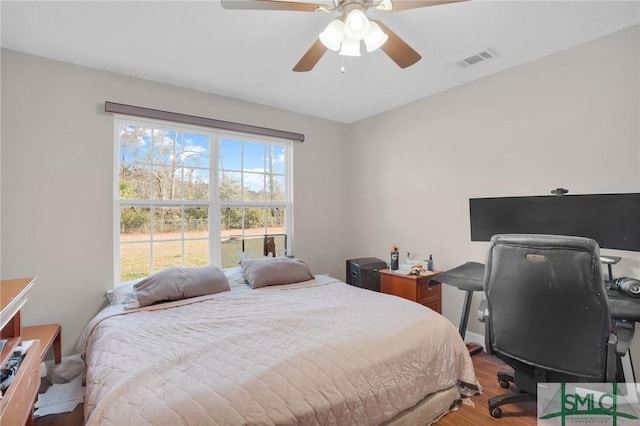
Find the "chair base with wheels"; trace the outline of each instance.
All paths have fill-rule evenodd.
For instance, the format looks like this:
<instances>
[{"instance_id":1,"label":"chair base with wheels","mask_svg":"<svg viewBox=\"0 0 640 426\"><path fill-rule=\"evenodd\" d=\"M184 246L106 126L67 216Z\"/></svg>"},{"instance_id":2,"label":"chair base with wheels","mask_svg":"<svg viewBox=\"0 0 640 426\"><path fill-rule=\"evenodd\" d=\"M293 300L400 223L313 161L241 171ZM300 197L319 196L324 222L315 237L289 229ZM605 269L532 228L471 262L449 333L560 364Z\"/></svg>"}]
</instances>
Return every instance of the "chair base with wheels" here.
<instances>
[{"instance_id":1,"label":"chair base with wheels","mask_svg":"<svg viewBox=\"0 0 640 426\"><path fill-rule=\"evenodd\" d=\"M530 393L523 391L504 394L490 398L488 402L488 407L490 415L495 418L500 418L502 415L502 410L499 406L506 404L525 402L536 401L536 394ZM506 389L510 388L510 383L515 383L514 373L499 371L497 374L498 380L501 388Z\"/></svg>"}]
</instances>

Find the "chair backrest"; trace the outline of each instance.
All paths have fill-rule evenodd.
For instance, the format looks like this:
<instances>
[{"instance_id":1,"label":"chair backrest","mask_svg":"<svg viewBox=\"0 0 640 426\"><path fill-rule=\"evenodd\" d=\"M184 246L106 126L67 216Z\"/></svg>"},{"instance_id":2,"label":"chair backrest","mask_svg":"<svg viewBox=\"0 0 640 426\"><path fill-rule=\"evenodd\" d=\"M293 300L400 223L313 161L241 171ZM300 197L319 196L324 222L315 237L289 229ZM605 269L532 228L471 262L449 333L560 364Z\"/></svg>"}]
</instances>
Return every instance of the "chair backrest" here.
<instances>
[{"instance_id":1,"label":"chair backrest","mask_svg":"<svg viewBox=\"0 0 640 426\"><path fill-rule=\"evenodd\" d=\"M610 315L600 262L598 244L592 239L577 237L546 235L510 235L497 235L492 238L487 256L484 280L484 287L489 315L487 327L488 337L487 342L494 352L539 368L585 378L587 380L602 380L606 372L608 338L610 331Z\"/></svg>"}]
</instances>

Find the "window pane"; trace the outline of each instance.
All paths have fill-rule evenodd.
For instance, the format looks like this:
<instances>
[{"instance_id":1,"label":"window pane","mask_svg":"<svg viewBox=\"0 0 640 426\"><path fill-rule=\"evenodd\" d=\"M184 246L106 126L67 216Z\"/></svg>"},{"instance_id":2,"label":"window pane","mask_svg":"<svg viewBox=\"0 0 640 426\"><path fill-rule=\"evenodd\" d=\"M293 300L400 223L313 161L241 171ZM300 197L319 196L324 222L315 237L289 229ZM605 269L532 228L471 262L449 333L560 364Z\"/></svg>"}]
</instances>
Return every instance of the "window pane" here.
<instances>
[{"instance_id":1,"label":"window pane","mask_svg":"<svg viewBox=\"0 0 640 426\"><path fill-rule=\"evenodd\" d=\"M241 174L237 172L220 171L219 182L219 199L222 201L241 201Z\"/></svg>"},{"instance_id":2,"label":"window pane","mask_svg":"<svg viewBox=\"0 0 640 426\"><path fill-rule=\"evenodd\" d=\"M170 166L153 166L153 199L160 200L173 200L181 198L180 178L175 169Z\"/></svg>"},{"instance_id":3,"label":"window pane","mask_svg":"<svg viewBox=\"0 0 640 426\"><path fill-rule=\"evenodd\" d=\"M121 239L120 250L120 281L126 281L146 276L150 273L150 242L138 243L122 243Z\"/></svg>"},{"instance_id":4,"label":"window pane","mask_svg":"<svg viewBox=\"0 0 640 426\"><path fill-rule=\"evenodd\" d=\"M273 236L275 244L275 248L276 256L284 256L286 255L288 251L287 244L287 239L286 234L278 234L280 235L275 235Z\"/></svg>"},{"instance_id":5,"label":"window pane","mask_svg":"<svg viewBox=\"0 0 640 426\"><path fill-rule=\"evenodd\" d=\"M185 238L209 238L209 209L205 207L186 207L184 215L185 216L184 229Z\"/></svg>"},{"instance_id":6,"label":"window pane","mask_svg":"<svg viewBox=\"0 0 640 426\"><path fill-rule=\"evenodd\" d=\"M119 193L121 199L133 199L146 200L150 199L150 169L148 166L144 166L134 163L121 163L119 173Z\"/></svg>"},{"instance_id":7,"label":"window pane","mask_svg":"<svg viewBox=\"0 0 640 426\"><path fill-rule=\"evenodd\" d=\"M267 201L276 202L283 202L286 200L285 193L286 195L285 181L284 176L274 175L267 175L267 190L266 197Z\"/></svg>"},{"instance_id":8,"label":"window pane","mask_svg":"<svg viewBox=\"0 0 640 426\"><path fill-rule=\"evenodd\" d=\"M209 197L209 170L207 169L191 167L192 168L183 168L179 169L177 175L182 184L182 198L186 200L207 200Z\"/></svg>"},{"instance_id":9,"label":"window pane","mask_svg":"<svg viewBox=\"0 0 640 426\"><path fill-rule=\"evenodd\" d=\"M201 266L205 266L209 264L209 240L208 239L204 240L185 240L184 244L185 258L185 266L192 267Z\"/></svg>"},{"instance_id":10,"label":"window pane","mask_svg":"<svg viewBox=\"0 0 640 426\"><path fill-rule=\"evenodd\" d=\"M149 240L150 208L128 207L124 207L120 209L120 241L143 240Z\"/></svg>"},{"instance_id":11,"label":"window pane","mask_svg":"<svg viewBox=\"0 0 640 426\"><path fill-rule=\"evenodd\" d=\"M261 143L245 142L243 145L243 171L255 171L264 172L265 168L265 154L267 145Z\"/></svg>"},{"instance_id":12,"label":"window pane","mask_svg":"<svg viewBox=\"0 0 640 426\"><path fill-rule=\"evenodd\" d=\"M268 234L285 234L285 208L269 208L268 211Z\"/></svg>"},{"instance_id":13,"label":"window pane","mask_svg":"<svg viewBox=\"0 0 640 426\"><path fill-rule=\"evenodd\" d=\"M119 151L119 162L148 162L151 145L150 141L151 129L130 125L120 126L119 141L120 148Z\"/></svg>"},{"instance_id":14,"label":"window pane","mask_svg":"<svg viewBox=\"0 0 640 426\"><path fill-rule=\"evenodd\" d=\"M182 264L182 241L162 241L158 242L153 242L152 246L153 250L153 270L157 271L168 267L180 265Z\"/></svg>"},{"instance_id":15,"label":"window pane","mask_svg":"<svg viewBox=\"0 0 640 426\"><path fill-rule=\"evenodd\" d=\"M178 158L178 154L182 151L182 134L178 132L154 129L153 134L153 157L152 161L154 164L171 165L175 167Z\"/></svg>"},{"instance_id":16,"label":"window pane","mask_svg":"<svg viewBox=\"0 0 640 426\"><path fill-rule=\"evenodd\" d=\"M264 255L264 235L258 235L254 236L246 235L244 241L245 253L247 253L249 257L253 258L260 257Z\"/></svg>"},{"instance_id":17,"label":"window pane","mask_svg":"<svg viewBox=\"0 0 640 426\"><path fill-rule=\"evenodd\" d=\"M210 151L210 136L191 133L185 133L184 136L183 149L180 154L179 160L182 165L186 167L209 167Z\"/></svg>"},{"instance_id":18,"label":"window pane","mask_svg":"<svg viewBox=\"0 0 640 426\"><path fill-rule=\"evenodd\" d=\"M264 173L249 173L245 172L243 175L244 193L244 201L252 201L265 202L265 177Z\"/></svg>"},{"instance_id":19,"label":"window pane","mask_svg":"<svg viewBox=\"0 0 640 426\"><path fill-rule=\"evenodd\" d=\"M265 215L266 209L262 208L248 208L244 210L244 225L245 235L265 235Z\"/></svg>"},{"instance_id":20,"label":"window pane","mask_svg":"<svg viewBox=\"0 0 640 426\"><path fill-rule=\"evenodd\" d=\"M153 240L182 239L182 208L160 207L156 207L154 210L154 219Z\"/></svg>"},{"instance_id":21,"label":"window pane","mask_svg":"<svg viewBox=\"0 0 640 426\"><path fill-rule=\"evenodd\" d=\"M286 156L286 151L284 146L278 145L270 145L270 152L271 168L268 170L272 173L285 174Z\"/></svg>"},{"instance_id":22,"label":"window pane","mask_svg":"<svg viewBox=\"0 0 640 426\"><path fill-rule=\"evenodd\" d=\"M221 235L223 238L228 236L242 234L242 208L222 208L220 212Z\"/></svg>"},{"instance_id":23,"label":"window pane","mask_svg":"<svg viewBox=\"0 0 640 426\"><path fill-rule=\"evenodd\" d=\"M224 138L222 138L220 142L220 151L219 166L220 170L234 170L239 171L241 166L241 160L242 144L240 141Z\"/></svg>"},{"instance_id":24,"label":"window pane","mask_svg":"<svg viewBox=\"0 0 640 426\"><path fill-rule=\"evenodd\" d=\"M237 267L241 259L242 244L242 240L239 238L232 238L228 237L221 237L221 246L222 268L228 268Z\"/></svg>"}]
</instances>

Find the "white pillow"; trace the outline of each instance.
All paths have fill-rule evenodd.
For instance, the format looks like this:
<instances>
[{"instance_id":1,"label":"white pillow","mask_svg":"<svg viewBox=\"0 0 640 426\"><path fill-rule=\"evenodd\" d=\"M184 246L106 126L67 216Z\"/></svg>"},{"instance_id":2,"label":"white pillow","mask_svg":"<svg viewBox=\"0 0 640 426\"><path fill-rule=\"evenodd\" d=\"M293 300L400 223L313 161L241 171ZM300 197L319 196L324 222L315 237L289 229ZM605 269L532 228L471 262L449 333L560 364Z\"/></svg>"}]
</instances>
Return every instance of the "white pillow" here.
<instances>
[{"instance_id":1,"label":"white pillow","mask_svg":"<svg viewBox=\"0 0 640 426\"><path fill-rule=\"evenodd\" d=\"M135 301L134 285L144 278L139 278L134 280L122 282L119 286L111 290L108 290L105 295L110 305L127 304Z\"/></svg>"}]
</instances>

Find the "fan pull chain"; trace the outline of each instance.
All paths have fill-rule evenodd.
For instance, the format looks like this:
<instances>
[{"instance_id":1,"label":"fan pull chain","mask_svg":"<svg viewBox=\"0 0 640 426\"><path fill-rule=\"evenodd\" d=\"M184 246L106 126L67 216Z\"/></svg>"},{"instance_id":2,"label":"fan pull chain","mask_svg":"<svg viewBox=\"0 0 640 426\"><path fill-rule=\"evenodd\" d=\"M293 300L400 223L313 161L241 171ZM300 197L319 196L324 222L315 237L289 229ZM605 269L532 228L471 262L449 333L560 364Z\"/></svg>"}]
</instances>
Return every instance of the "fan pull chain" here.
<instances>
[{"instance_id":1,"label":"fan pull chain","mask_svg":"<svg viewBox=\"0 0 640 426\"><path fill-rule=\"evenodd\" d=\"M342 55L340 55L342 64L341 63L341 67L340 69L341 73L345 73L344 60L344 56Z\"/></svg>"}]
</instances>

